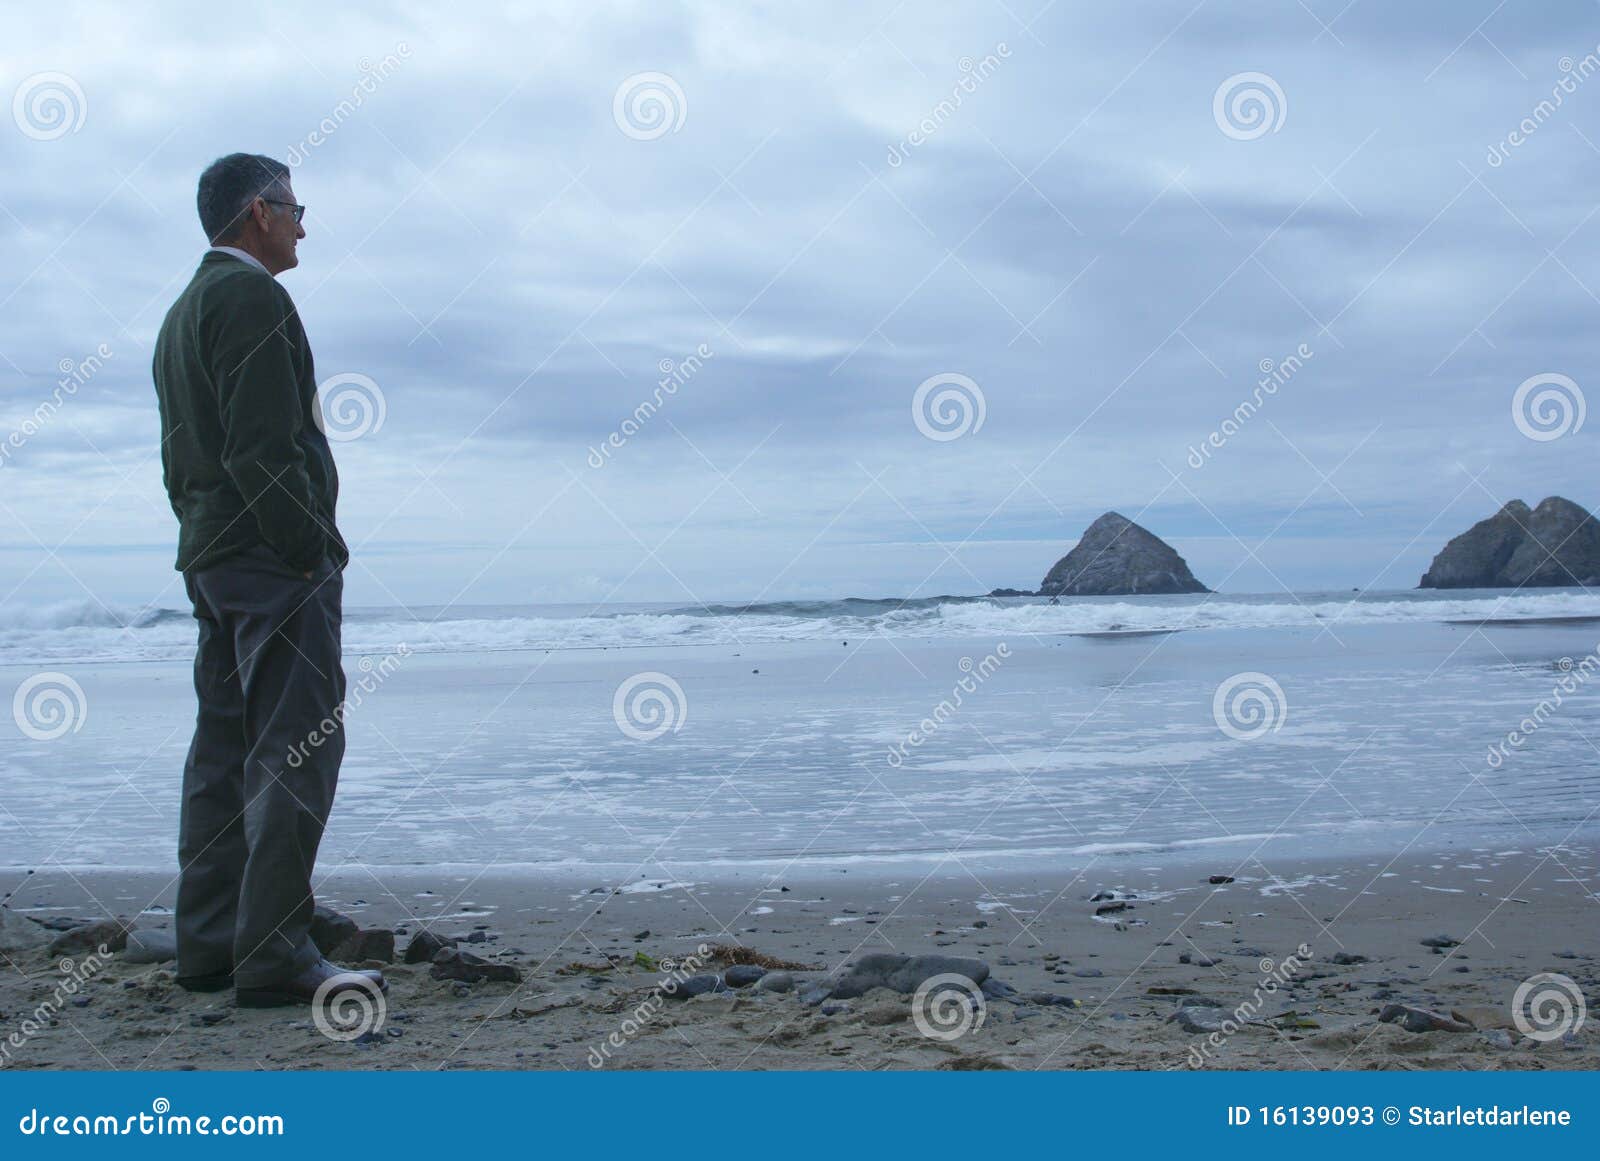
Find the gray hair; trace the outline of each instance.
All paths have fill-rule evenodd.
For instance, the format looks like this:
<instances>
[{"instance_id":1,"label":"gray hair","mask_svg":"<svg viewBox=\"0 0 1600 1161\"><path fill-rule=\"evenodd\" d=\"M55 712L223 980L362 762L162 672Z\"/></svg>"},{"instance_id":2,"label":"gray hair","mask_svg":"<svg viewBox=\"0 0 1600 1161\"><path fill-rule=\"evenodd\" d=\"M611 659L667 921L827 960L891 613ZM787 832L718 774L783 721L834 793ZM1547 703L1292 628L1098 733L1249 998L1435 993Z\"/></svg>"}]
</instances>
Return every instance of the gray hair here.
<instances>
[{"instance_id":1,"label":"gray hair","mask_svg":"<svg viewBox=\"0 0 1600 1161\"><path fill-rule=\"evenodd\" d=\"M286 190L290 177L290 167L272 158L261 155L235 153L216 159L201 175L198 186L197 206L201 224L209 241L217 245L236 238L243 226L247 209L255 199Z\"/></svg>"}]
</instances>

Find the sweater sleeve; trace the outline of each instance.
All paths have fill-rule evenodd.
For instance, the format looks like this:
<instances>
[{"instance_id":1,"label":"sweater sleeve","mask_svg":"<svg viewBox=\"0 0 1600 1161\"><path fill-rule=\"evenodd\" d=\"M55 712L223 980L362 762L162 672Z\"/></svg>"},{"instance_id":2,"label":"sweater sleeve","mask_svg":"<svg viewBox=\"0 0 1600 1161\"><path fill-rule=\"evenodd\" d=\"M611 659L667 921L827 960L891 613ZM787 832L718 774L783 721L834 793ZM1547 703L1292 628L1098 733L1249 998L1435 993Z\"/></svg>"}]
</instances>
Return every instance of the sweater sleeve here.
<instances>
[{"instance_id":1,"label":"sweater sleeve","mask_svg":"<svg viewBox=\"0 0 1600 1161\"><path fill-rule=\"evenodd\" d=\"M269 277L234 277L219 311L217 341L213 344L211 373L218 392L218 412L223 432L222 463L256 521L263 540L292 567L303 572L314 571L328 550L328 537L315 511L305 457L297 437L306 421L297 388L293 340L292 301Z\"/></svg>"}]
</instances>

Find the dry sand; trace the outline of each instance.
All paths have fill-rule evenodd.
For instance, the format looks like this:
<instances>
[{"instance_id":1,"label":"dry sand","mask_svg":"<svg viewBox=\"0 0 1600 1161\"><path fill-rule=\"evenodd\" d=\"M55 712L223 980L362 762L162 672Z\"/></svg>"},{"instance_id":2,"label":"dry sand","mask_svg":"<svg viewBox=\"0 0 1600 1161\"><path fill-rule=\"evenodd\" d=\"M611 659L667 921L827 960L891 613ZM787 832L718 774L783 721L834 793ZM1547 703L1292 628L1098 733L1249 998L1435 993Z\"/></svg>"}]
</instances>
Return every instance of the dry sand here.
<instances>
[{"instance_id":1,"label":"dry sand","mask_svg":"<svg viewBox=\"0 0 1600 1161\"><path fill-rule=\"evenodd\" d=\"M1594 1023L1559 1041L1526 1039L1510 1019L1517 985L1537 972L1560 972L1591 997L1600 995L1595 851L1571 846L1554 851L1470 851L1282 868L1189 865L1137 869L1126 857L1074 874L972 876L950 862L934 873L865 874L860 867L704 883L638 876L624 883L454 872L340 870L323 884L321 898L368 926L397 926L400 946L424 924L443 934L485 933L470 949L522 969L522 984L434 981L427 965L389 965L385 1023L365 1042L335 1042L318 1031L307 1010L238 1011L229 993L193 996L175 987L170 966L133 965L117 954L35 1034L24 1025L64 979L44 950L9 955L0 984L0 1022L13 1068L412 1069L766 1069L1093 1068L1185 1069L1600 1068ZM744 990L683 1000L652 1000L652 987L667 976L634 963L635 956L682 957L721 942L825 969L794 976L801 987L867 952L934 953L981 958L1018 996L984 1000L981 1024L950 1042L925 1035L912 1018L911 998L886 991L810 1006L797 994ZM49 873L32 876L10 904L29 916L138 914L151 898L171 905L164 876ZM1480 1030L1412 1032L1377 1019L1390 1001L1465 1014ZM1243 1016L1231 1036L1186 1032L1170 1016L1199 997L1217 1001L1221 1017ZM1129 908L1097 918L1091 895L1110 890ZM139 916L140 928L171 927L160 906ZM1437 952L1420 941L1441 934L1462 942ZM1071 998L1073 1005L1023 999L1044 992ZM1335 954L1367 956L1370 962L1337 965ZM1209 873L1234 873L1234 883L1210 885Z\"/></svg>"}]
</instances>

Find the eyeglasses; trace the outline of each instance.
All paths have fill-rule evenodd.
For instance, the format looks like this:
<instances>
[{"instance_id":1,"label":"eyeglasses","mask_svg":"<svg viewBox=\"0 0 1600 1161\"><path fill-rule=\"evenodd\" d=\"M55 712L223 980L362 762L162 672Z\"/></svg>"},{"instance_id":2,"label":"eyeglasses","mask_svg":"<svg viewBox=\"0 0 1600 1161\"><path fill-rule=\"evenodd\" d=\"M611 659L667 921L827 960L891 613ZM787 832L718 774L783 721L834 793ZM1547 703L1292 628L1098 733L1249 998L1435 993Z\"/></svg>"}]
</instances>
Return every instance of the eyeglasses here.
<instances>
[{"instance_id":1,"label":"eyeglasses","mask_svg":"<svg viewBox=\"0 0 1600 1161\"><path fill-rule=\"evenodd\" d=\"M298 224L302 221L307 207L304 205L264 198L261 199L268 204L282 206L292 209L294 222Z\"/></svg>"}]
</instances>

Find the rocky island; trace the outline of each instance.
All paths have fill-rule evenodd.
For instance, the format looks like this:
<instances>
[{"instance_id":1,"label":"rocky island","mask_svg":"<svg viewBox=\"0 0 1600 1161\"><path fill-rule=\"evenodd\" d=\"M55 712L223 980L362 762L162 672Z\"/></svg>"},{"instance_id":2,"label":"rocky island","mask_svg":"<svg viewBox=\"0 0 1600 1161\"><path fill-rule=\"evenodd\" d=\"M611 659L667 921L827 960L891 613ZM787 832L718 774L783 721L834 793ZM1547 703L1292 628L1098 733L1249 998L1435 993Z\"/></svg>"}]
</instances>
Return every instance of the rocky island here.
<instances>
[{"instance_id":1,"label":"rocky island","mask_svg":"<svg viewBox=\"0 0 1600 1161\"><path fill-rule=\"evenodd\" d=\"M1211 591L1195 578L1183 558L1170 546L1143 527L1112 511L1097 518L1086 530L1077 544L1049 570L1040 585L1039 596L1204 593Z\"/></svg>"},{"instance_id":2,"label":"rocky island","mask_svg":"<svg viewBox=\"0 0 1600 1161\"><path fill-rule=\"evenodd\" d=\"M1600 585L1600 523L1579 504L1554 495L1531 509L1521 500L1508 501L1498 512L1447 542L1419 582L1419 588L1471 588L1583 586Z\"/></svg>"}]
</instances>

